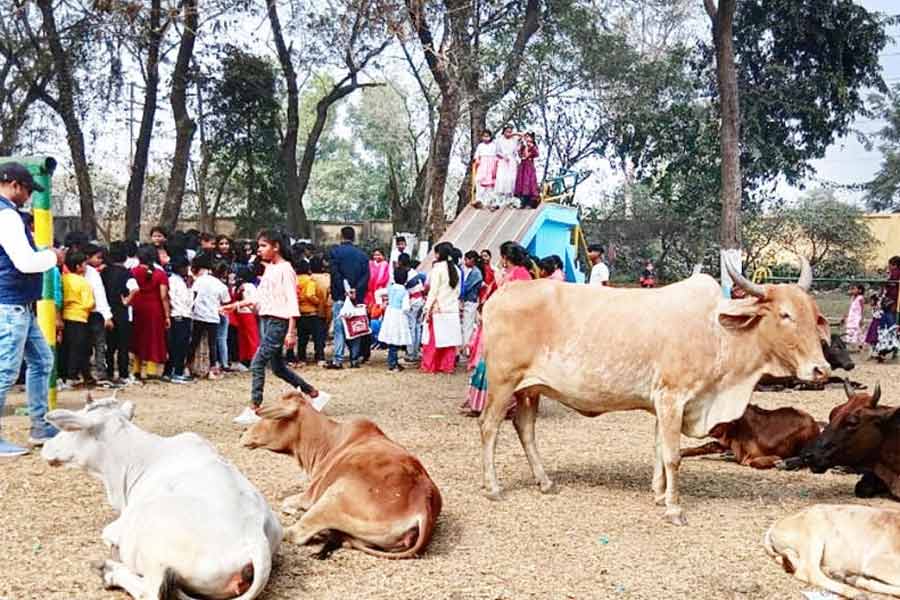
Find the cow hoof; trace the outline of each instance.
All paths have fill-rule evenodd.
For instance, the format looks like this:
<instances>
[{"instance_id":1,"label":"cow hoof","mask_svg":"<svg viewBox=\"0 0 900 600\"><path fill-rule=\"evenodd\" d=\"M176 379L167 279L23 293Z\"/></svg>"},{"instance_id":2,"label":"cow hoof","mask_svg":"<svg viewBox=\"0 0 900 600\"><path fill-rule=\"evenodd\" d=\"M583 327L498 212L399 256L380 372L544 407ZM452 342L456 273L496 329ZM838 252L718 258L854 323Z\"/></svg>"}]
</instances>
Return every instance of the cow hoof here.
<instances>
[{"instance_id":1,"label":"cow hoof","mask_svg":"<svg viewBox=\"0 0 900 600\"><path fill-rule=\"evenodd\" d=\"M500 501L502 498L501 492L498 488L498 490L490 490L485 492L484 494L486 498L492 501Z\"/></svg>"},{"instance_id":2,"label":"cow hoof","mask_svg":"<svg viewBox=\"0 0 900 600\"><path fill-rule=\"evenodd\" d=\"M559 490L558 486L552 481L548 481L540 483L540 491L544 494L553 495L558 494Z\"/></svg>"},{"instance_id":3,"label":"cow hoof","mask_svg":"<svg viewBox=\"0 0 900 600\"><path fill-rule=\"evenodd\" d=\"M116 582L114 573L117 567L117 564L109 560L104 561L97 561L100 565L97 565L105 590L111 590L119 587Z\"/></svg>"},{"instance_id":4,"label":"cow hoof","mask_svg":"<svg viewBox=\"0 0 900 600\"><path fill-rule=\"evenodd\" d=\"M664 519L673 525L678 526L687 526L687 520L683 513L680 509L676 510L667 511L664 515Z\"/></svg>"}]
</instances>

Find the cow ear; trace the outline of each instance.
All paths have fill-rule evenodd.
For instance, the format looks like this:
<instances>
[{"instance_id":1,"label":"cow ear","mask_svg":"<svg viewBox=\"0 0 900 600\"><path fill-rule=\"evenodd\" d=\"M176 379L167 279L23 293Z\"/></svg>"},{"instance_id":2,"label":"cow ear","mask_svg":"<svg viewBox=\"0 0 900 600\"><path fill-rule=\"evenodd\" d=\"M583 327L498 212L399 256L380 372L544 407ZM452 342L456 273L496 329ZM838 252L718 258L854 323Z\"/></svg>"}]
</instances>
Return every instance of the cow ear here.
<instances>
[{"instance_id":1,"label":"cow ear","mask_svg":"<svg viewBox=\"0 0 900 600\"><path fill-rule=\"evenodd\" d=\"M264 419L278 420L292 418L298 413L298 406L286 406L282 404L277 404L275 405L262 405L257 411L258 416Z\"/></svg>"},{"instance_id":2,"label":"cow ear","mask_svg":"<svg viewBox=\"0 0 900 600\"><path fill-rule=\"evenodd\" d=\"M45 416L45 420L61 430L71 432L89 429L94 423L86 414L63 409L59 409L48 412Z\"/></svg>"},{"instance_id":3,"label":"cow ear","mask_svg":"<svg viewBox=\"0 0 900 600\"><path fill-rule=\"evenodd\" d=\"M761 317L762 304L757 298L746 298L745 299L729 300L724 300L719 304L718 318L719 324L728 329L736 330L746 328L754 324Z\"/></svg>"},{"instance_id":4,"label":"cow ear","mask_svg":"<svg viewBox=\"0 0 900 600\"><path fill-rule=\"evenodd\" d=\"M135 407L134 403L130 401L126 401L121 405L120 409L129 421L133 420L135 412Z\"/></svg>"}]
</instances>

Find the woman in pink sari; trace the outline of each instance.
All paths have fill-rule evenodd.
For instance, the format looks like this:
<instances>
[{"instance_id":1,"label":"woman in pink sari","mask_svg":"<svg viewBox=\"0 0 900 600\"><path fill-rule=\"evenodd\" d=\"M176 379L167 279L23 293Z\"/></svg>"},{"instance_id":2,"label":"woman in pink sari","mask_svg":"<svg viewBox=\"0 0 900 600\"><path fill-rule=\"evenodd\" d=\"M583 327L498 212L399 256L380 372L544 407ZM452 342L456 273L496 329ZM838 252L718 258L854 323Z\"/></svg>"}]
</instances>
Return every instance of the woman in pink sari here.
<instances>
[{"instance_id":1,"label":"woman in pink sari","mask_svg":"<svg viewBox=\"0 0 900 600\"><path fill-rule=\"evenodd\" d=\"M471 359L477 365L470 378L466 401L461 410L464 415L474 417L479 415L483 409L487 396L487 379L486 364L483 354L483 337L481 333L481 324L474 337L476 345ZM502 271L500 287L511 281L525 280L530 281L532 277L528 267L530 260L528 253L522 246L515 242L506 242L500 247ZM515 405L514 397L510 402L510 415Z\"/></svg>"},{"instance_id":2,"label":"woman in pink sari","mask_svg":"<svg viewBox=\"0 0 900 600\"><path fill-rule=\"evenodd\" d=\"M365 305L370 308L376 304L375 295L377 291L388 286L390 279L390 264L385 259L383 252L379 249L375 249L372 253L369 265L370 274L368 286L364 301Z\"/></svg>"}]
</instances>

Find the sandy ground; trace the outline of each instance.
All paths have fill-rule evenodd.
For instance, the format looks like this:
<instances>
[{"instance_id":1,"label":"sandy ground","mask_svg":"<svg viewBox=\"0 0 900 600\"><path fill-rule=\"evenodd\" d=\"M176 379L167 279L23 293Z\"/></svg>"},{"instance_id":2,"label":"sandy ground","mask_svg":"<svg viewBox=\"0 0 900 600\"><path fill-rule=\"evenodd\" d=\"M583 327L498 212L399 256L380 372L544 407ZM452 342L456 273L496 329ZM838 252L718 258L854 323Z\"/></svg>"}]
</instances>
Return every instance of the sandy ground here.
<instances>
[{"instance_id":1,"label":"sandy ground","mask_svg":"<svg viewBox=\"0 0 900 600\"><path fill-rule=\"evenodd\" d=\"M335 418L369 417L420 458L443 493L444 507L434 540L423 559L393 562L342 549L326 562L311 559L313 549L283 545L264 599L315 598L319 600L356 598L427 599L580 599L585 598L700 599L801 598L800 590L810 589L779 569L765 554L760 540L772 521L814 503L853 503L854 477L836 474L815 476L807 472L756 471L718 460L688 459L682 465L682 499L690 526L678 529L661 521L662 509L653 505L649 489L652 469L652 417L643 413L619 413L588 420L552 402L543 403L536 434L549 474L562 488L557 496L539 494L511 424L502 426L497 465L506 494L498 504L482 497L477 421L456 415L466 384L465 375L430 376L415 372L389 375L379 354L374 365L358 371L330 372L308 367L303 374L336 397L325 411ZM49 468L34 454L0 464L0 599L121 599L124 593L104 591L89 562L106 557L100 529L114 518L99 482L80 472ZM163 436L189 430L207 437L256 484L273 504L301 489L298 468L289 458L238 447L239 430L229 422L249 396L249 376L237 375L221 381L182 386L154 384L126 389L119 396L137 402L136 423ZM794 404L825 420L830 408L844 399L842 389L824 391L756 394L753 401L768 408ZM865 364L853 371L853 378L869 384L881 380L885 404L900 403L900 365ZM27 417L4 417L5 434L21 442L27 432ZM82 397L71 392L60 395L63 405L80 406ZM284 388L280 382L270 383L266 395L273 396ZM897 508L892 500L878 499L866 503ZM9 399L14 406L24 403L20 392Z\"/></svg>"}]
</instances>

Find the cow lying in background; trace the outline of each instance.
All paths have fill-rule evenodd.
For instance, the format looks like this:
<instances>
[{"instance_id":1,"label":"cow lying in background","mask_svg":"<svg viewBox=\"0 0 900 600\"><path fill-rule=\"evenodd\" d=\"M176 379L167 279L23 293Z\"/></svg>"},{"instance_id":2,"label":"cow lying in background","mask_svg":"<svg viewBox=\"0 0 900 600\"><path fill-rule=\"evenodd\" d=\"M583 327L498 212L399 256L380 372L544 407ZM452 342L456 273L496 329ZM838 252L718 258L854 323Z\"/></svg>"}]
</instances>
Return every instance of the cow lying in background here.
<instances>
[{"instance_id":1,"label":"cow lying in background","mask_svg":"<svg viewBox=\"0 0 900 600\"><path fill-rule=\"evenodd\" d=\"M777 377L763 374L756 386L755 391L781 391L788 389L815 391L820 391L830 384L844 384L846 380L836 376L831 376L826 381L818 382L804 381L794 377ZM833 371L839 369L849 371L853 370L855 366L845 342L839 334L831 334L830 343L822 342L823 353ZM860 388L866 387L861 384L854 382L849 382L853 387Z\"/></svg>"},{"instance_id":2,"label":"cow lying in background","mask_svg":"<svg viewBox=\"0 0 900 600\"><path fill-rule=\"evenodd\" d=\"M881 395L881 388L877 384L872 394L846 389L848 401L832 410L828 425L816 439L803 450L802 458L814 473L823 473L830 468L838 466L847 467L863 475L855 488L855 493L858 497L867 498L883 493L889 493L900 500L900 407L878 406Z\"/></svg>"},{"instance_id":3,"label":"cow lying in background","mask_svg":"<svg viewBox=\"0 0 900 600\"><path fill-rule=\"evenodd\" d=\"M373 422L366 420L339 423L316 411L302 393L292 392L285 395L275 404L263 405L257 414L264 419L243 433L241 444L249 448L264 448L274 452L293 456L310 477L305 493L285 499L284 512L306 511L301 519L285 531L287 540L304 545L325 534L325 544L316 557L326 558L343 544L375 556L387 558L409 558L420 554L430 542L442 504L441 494L420 462L405 449L388 438Z\"/></svg>"},{"instance_id":4,"label":"cow lying in background","mask_svg":"<svg viewBox=\"0 0 900 600\"><path fill-rule=\"evenodd\" d=\"M716 425L708 434L716 440L701 446L683 450L680 456L688 457L719 453L731 451L739 464L759 469L769 469L779 465L785 459L799 456L802 449L820 433L820 429L814 418L807 413L791 407L784 407L773 410L767 410L753 404L749 404L743 416L737 420Z\"/></svg>"},{"instance_id":5,"label":"cow lying in background","mask_svg":"<svg viewBox=\"0 0 900 600\"><path fill-rule=\"evenodd\" d=\"M861 590L900 597L900 511L888 510L856 505L815 505L775 523L765 534L764 545L767 552L788 573L805 582L849 598L859 597Z\"/></svg>"},{"instance_id":6,"label":"cow lying in background","mask_svg":"<svg viewBox=\"0 0 900 600\"><path fill-rule=\"evenodd\" d=\"M53 410L45 418L62 431L43 446L42 457L51 465L83 469L103 481L109 502L120 516L102 530L103 541L112 549L113 560L104 561L101 573L107 588L121 588L138 600L188 598L192 596L214 599L238 598L248 600L258 597L269 579L273 556L282 539L282 528L260 493L204 439L190 432L166 438L144 431L131 422L135 408L129 401L119 406L114 398L93 402L90 397L81 411Z\"/></svg>"}]
</instances>

